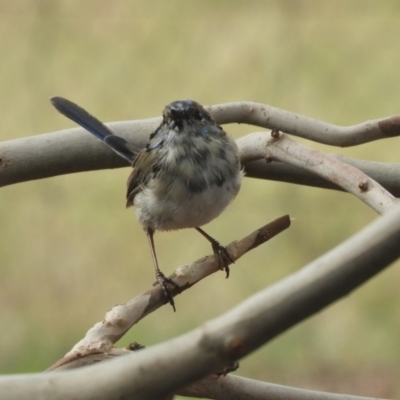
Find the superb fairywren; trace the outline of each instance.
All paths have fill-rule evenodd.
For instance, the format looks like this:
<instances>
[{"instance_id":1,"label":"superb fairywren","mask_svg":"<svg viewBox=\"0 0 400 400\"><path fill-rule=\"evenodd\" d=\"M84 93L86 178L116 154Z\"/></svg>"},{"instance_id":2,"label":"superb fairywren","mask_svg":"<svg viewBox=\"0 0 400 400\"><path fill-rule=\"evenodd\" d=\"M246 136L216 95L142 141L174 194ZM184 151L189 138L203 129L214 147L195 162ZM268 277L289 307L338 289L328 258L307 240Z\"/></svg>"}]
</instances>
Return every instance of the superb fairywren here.
<instances>
[{"instance_id":1,"label":"superb fairywren","mask_svg":"<svg viewBox=\"0 0 400 400\"><path fill-rule=\"evenodd\" d=\"M60 97L52 97L51 102L58 111L80 125L106 144L118 154L130 162L133 168L127 183L127 207L134 206L138 220L142 224L148 239L156 273L156 277L164 292L167 299L175 310L174 301L167 284L177 285L160 271L155 251L153 237L155 231L166 231L187 228L194 228L199 232L211 243L214 253L218 258L221 269L225 269L228 278L229 274L228 264L232 262L225 248L200 228L218 216L236 196L240 188L243 174L240 165L236 142L218 126L208 111L195 101L187 100L173 102L164 108L162 124L150 135L149 141L143 150L138 151L124 139L113 134L109 128L76 104Z\"/></svg>"}]
</instances>

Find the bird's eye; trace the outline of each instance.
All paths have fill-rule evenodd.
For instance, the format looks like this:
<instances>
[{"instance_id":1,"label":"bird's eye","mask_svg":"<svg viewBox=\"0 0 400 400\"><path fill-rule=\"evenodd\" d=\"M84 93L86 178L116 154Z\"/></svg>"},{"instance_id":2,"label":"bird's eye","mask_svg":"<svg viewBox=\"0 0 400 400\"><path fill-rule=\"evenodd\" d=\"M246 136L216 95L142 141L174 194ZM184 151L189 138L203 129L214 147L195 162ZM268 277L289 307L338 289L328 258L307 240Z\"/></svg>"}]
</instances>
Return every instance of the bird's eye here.
<instances>
[{"instance_id":1,"label":"bird's eye","mask_svg":"<svg viewBox=\"0 0 400 400\"><path fill-rule=\"evenodd\" d=\"M199 120L199 121L203 120L203 117L200 111L196 110L194 113L194 119Z\"/></svg>"}]
</instances>

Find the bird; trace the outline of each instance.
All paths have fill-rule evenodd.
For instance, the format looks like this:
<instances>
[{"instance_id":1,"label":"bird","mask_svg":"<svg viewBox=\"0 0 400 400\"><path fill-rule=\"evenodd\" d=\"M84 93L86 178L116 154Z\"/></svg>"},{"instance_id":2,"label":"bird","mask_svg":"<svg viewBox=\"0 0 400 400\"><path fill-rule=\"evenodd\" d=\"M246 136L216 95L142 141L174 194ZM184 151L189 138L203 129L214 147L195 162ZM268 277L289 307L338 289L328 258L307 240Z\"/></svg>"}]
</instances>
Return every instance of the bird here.
<instances>
[{"instance_id":1,"label":"bird","mask_svg":"<svg viewBox=\"0 0 400 400\"><path fill-rule=\"evenodd\" d=\"M195 228L211 245L214 253L218 259L220 269L226 271L226 277L229 278L229 264L233 262L227 250L215 239L206 233L201 227L218 217L232 201L240 190L243 174L236 142L215 121L210 113L196 101L188 99L175 101L167 105L163 110L161 125L151 134L145 147L139 150L123 138L116 135L104 124L81 107L69 100L57 96L50 99L52 105L62 114L84 128L129 162L133 168L127 182L126 201L126 208L133 206L138 220L142 226L147 237L157 280L163 291L167 302L176 310L174 300L168 285L173 285L179 292L179 286L163 274L159 267L154 244L154 232L159 231L171 231L189 228Z\"/></svg>"}]
</instances>

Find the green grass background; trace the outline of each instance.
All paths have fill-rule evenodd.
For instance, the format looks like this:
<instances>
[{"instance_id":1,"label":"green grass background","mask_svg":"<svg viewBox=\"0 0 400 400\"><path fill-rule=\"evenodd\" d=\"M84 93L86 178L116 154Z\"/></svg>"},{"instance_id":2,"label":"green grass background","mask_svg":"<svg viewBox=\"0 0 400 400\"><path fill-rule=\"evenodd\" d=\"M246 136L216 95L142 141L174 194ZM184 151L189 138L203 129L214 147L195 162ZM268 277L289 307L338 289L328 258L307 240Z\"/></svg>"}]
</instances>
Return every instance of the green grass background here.
<instances>
[{"instance_id":1,"label":"green grass background","mask_svg":"<svg viewBox=\"0 0 400 400\"><path fill-rule=\"evenodd\" d=\"M147 118L160 115L165 104L181 98L192 98L204 104L248 100L261 102L339 125L350 125L400 112L400 1L337 0L221 1L171 1L43 0L21 1L1 0L0 5L0 140L6 140L63 129L75 125L54 111L47 98L58 94L77 102L104 121ZM114 304L124 302L148 288L155 278L146 239L131 210L124 209L125 182L130 170L124 169L77 174L20 184L0 189L0 373L40 372L62 356ZM177 314L166 306L136 326L118 345L136 341L148 346L188 331L227 310L254 293L293 272L352 235L375 218L377 214L351 195L281 183L245 179L240 195L220 218L205 229L224 244L237 239L276 217L289 213L295 220L288 231L242 258L232 269L230 280L224 280L224 273L216 274L177 298ZM356 292L285 334L242 361L238 374L263 380L309 388L343 391L360 395L400 397L400 341L400 272L398 263ZM193 230L156 235L156 244L162 269L168 274L176 267L211 252L208 243ZM366 159L399 162L398 138L346 149L310 144L315 148ZM227 125L225 129L236 138L259 128L242 125Z\"/></svg>"}]
</instances>

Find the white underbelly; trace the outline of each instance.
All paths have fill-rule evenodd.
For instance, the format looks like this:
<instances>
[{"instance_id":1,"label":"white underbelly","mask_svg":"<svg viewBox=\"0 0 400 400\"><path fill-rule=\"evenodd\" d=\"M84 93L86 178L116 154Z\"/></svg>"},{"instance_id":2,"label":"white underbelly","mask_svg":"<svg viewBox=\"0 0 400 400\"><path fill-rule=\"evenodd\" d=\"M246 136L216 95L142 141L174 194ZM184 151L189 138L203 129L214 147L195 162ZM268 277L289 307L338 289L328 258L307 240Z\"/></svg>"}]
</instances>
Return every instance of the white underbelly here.
<instances>
[{"instance_id":1,"label":"white underbelly","mask_svg":"<svg viewBox=\"0 0 400 400\"><path fill-rule=\"evenodd\" d=\"M222 212L235 197L239 190L242 176L241 172L236 179L232 179L229 184L225 182L221 187L216 185L199 193L189 193L186 188L181 187L181 193L176 196L167 196L163 198L158 197L152 189L146 188L141 192L137 194L134 200L134 205L137 217L144 228L150 228L161 231L174 230L188 228L199 227L206 224L219 216Z\"/></svg>"}]
</instances>

